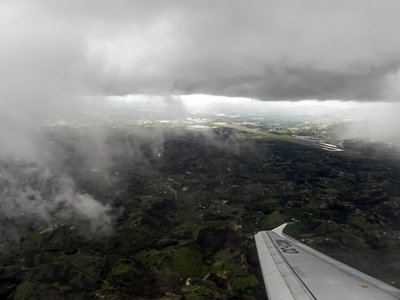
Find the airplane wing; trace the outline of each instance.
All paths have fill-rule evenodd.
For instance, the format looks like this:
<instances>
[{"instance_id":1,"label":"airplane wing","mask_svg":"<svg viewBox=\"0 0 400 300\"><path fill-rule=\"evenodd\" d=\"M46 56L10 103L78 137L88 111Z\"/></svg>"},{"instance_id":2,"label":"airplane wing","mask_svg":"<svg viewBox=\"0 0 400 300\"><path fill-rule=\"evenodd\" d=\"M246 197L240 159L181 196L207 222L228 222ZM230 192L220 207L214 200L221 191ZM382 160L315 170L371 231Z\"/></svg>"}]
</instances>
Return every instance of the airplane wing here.
<instances>
[{"instance_id":1,"label":"airplane wing","mask_svg":"<svg viewBox=\"0 0 400 300\"><path fill-rule=\"evenodd\" d=\"M255 236L256 246L267 293L269 300L307 300L312 299L323 300L345 300L347 299L356 300L360 299L365 300L373 299L378 300L387 300L400 299L400 290L361 272L327 256L282 233L285 223L271 231L264 231L258 232Z\"/></svg>"}]
</instances>

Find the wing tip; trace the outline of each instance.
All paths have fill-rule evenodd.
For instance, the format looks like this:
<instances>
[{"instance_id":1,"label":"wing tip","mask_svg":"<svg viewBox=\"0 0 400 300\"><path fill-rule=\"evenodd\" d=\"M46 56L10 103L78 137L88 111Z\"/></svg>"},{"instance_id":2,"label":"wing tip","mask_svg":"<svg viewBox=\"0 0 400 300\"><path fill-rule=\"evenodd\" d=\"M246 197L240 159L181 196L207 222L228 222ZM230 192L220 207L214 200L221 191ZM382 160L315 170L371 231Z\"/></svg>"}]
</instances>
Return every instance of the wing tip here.
<instances>
[{"instance_id":1,"label":"wing tip","mask_svg":"<svg viewBox=\"0 0 400 300\"><path fill-rule=\"evenodd\" d=\"M289 223L284 223L279 226L271 230L272 231L281 236L282 237L284 237L283 231L284 229L288 224Z\"/></svg>"}]
</instances>

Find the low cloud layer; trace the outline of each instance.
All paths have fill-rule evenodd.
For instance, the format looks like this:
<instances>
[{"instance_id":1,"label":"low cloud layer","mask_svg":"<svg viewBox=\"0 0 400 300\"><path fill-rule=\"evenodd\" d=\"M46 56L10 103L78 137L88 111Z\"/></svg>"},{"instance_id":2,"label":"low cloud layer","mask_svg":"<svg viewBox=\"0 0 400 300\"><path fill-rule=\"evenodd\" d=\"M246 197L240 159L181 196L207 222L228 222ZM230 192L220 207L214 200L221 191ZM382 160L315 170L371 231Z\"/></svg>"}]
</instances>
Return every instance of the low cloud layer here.
<instances>
[{"instance_id":1,"label":"low cloud layer","mask_svg":"<svg viewBox=\"0 0 400 300\"><path fill-rule=\"evenodd\" d=\"M13 166L9 168L2 166L0 171L1 191L0 193L2 210L1 215L2 223L6 223L9 220L17 220L24 219L24 222L29 223L39 222L43 224L57 224L68 223L77 218L83 218L88 220L89 228L83 229L93 233L105 233L110 231L112 226L112 219L110 215L111 208L107 205L103 205L89 194L81 193L76 189L74 181L70 176L55 174L50 170L31 163L30 165ZM2 232L2 240L6 233Z\"/></svg>"},{"instance_id":2,"label":"low cloud layer","mask_svg":"<svg viewBox=\"0 0 400 300\"><path fill-rule=\"evenodd\" d=\"M2 208L0 214L0 252L7 251L19 243L21 238L30 230L42 231L49 226L57 227L65 224L69 226L79 226L80 232L93 236L108 234L112 232L115 215L112 210L110 205L102 203L91 195L79 190L76 186L73 178L65 174L56 173L47 166L42 166L34 162L16 164L12 162L0 161L0 203Z\"/></svg>"},{"instance_id":3,"label":"low cloud layer","mask_svg":"<svg viewBox=\"0 0 400 300\"><path fill-rule=\"evenodd\" d=\"M70 125L45 126L35 133L18 154L0 152L0 242L0 252L10 250L9 246L16 245L28 230L40 231L51 225L60 226L78 227L80 232L93 236L100 236L114 232L114 221L123 212L123 208L115 205L117 190L120 196L126 189L125 178L119 178L118 169L123 165L136 170L139 166L151 172L148 160L160 156L163 151L164 131L136 127L118 128L81 124L77 129Z\"/></svg>"}]
</instances>

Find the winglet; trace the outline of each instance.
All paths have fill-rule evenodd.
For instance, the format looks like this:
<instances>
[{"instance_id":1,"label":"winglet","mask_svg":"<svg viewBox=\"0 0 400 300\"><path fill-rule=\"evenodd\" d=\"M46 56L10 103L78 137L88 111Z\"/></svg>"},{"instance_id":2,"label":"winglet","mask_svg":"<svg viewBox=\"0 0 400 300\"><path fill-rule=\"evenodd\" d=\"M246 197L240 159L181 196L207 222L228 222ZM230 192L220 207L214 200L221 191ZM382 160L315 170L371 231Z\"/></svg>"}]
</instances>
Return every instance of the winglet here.
<instances>
[{"instance_id":1,"label":"winglet","mask_svg":"<svg viewBox=\"0 0 400 300\"><path fill-rule=\"evenodd\" d=\"M277 227L272 230L274 232L282 237L284 237L283 233L283 229L289 224L287 223L285 223Z\"/></svg>"}]
</instances>

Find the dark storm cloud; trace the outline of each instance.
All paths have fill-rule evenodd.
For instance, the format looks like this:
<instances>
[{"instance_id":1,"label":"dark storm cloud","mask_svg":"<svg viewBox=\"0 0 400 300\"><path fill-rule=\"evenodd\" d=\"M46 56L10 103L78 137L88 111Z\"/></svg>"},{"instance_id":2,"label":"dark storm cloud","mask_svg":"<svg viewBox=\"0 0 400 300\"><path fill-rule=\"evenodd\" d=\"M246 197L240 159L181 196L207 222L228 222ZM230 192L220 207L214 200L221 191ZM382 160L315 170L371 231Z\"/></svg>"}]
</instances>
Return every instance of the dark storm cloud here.
<instances>
[{"instance_id":1,"label":"dark storm cloud","mask_svg":"<svg viewBox=\"0 0 400 300\"><path fill-rule=\"evenodd\" d=\"M299 99L306 98L329 99L396 100L399 93L400 36L395 32L400 25L400 2L396 1L308 1L137 1L25 1L16 1L3 1L0 5L1 25L1 54L0 69L2 101L13 98L8 108L19 109L18 103L37 111L36 101L58 108L75 96L85 94L118 94L141 93L164 94L179 92L192 92L255 97L263 99Z\"/></svg>"},{"instance_id":2,"label":"dark storm cloud","mask_svg":"<svg viewBox=\"0 0 400 300\"><path fill-rule=\"evenodd\" d=\"M354 99L369 100L386 99L387 95L387 76L391 74L395 76L400 64L396 61L391 61L384 65L377 67L355 67L351 73L342 72L339 70L335 72L308 67L301 67L282 65L265 67L265 73L261 76L253 76L221 79L217 80L191 81L183 81L176 84L175 89L185 94L198 93L204 93L218 95L249 97L264 100L281 100L322 99Z\"/></svg>"}]
</instances>

